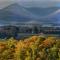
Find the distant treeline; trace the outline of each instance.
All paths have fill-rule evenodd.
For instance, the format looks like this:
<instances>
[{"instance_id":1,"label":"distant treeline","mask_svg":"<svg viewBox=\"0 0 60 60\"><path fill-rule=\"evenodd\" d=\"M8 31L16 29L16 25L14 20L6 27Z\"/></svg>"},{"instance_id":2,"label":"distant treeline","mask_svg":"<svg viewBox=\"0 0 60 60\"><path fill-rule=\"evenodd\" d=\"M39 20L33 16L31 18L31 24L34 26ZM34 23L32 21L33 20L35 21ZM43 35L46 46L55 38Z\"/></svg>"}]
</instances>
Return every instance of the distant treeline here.
<instances>
[{"instance_id":1,"label":"distant treeline","mask_svg":"<svg viewBox=\"0 0 60 60\"><path fill-rule=\"evenodd\" d=\"M26 33L31 34L36 34L40 33L47 34L60 34L60 28L58 27L54 28L56 27L44 27L36 26L28 27L16 26L1 26L0 29L0 38L5 39L3 38L7 38L14 37L16 39L20 39L20 38L19 34L21 33L25 33L28 34Z\"/></svg>"}]
</instances>

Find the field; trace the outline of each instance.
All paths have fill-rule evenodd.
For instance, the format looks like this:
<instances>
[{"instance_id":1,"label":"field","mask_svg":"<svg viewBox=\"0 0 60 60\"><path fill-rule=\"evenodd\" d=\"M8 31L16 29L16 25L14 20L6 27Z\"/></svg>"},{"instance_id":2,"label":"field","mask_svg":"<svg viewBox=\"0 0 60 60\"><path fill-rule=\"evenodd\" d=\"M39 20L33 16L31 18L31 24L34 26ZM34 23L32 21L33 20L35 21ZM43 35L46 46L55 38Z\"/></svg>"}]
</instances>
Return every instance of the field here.
<instances>
[{"instance_id":1,"label":"field","mask_svg":"<svg viewBox=\"0 0 60 60\"><path fill-rule=\"evenodd\" d=\"M13 38L8 39L1 41L0 39L0 60L60 60L60 38L51 36L46 37L36 36L31 36L28 38L24 38L26 39L20 40L18 41Z\"/></svg>"}]
</instances>

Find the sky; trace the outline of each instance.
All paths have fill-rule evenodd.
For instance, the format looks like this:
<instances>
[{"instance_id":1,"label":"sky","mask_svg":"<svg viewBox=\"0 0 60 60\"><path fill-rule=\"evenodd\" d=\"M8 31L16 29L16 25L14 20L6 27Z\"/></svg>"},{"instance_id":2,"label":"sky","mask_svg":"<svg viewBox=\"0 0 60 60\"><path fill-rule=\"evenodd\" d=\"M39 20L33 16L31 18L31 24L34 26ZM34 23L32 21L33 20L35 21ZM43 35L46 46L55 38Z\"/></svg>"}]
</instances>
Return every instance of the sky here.
<instances>
[{"instance_id":1,"label":"sky","mask_svg":"<svg viewBox=\"0 0 60 60\"><path fill-rule=\"evenodd\" d=\"M34 6L32 7L51 7L56 6L60 7L60 0L17 0L17 2L21 4L22 6L24 3L24 6L30 7ZM19 2L19 1L20 1L21 2Z\"/></svg>"},{"instance_id":2,"label":"sky","mask_svg":"<svg viewBox=\"0 0 60 60\"><path fill-rule=\"evenodd\" d=\"M50 1L48 0L32 0L35 1ZM60 0L49 0L52 1L60 1ZM33 1L31 0L23 0L26 1Z\"/></svg>"},{"instance_id":3,"label":"sky","mask_svg":"<svg viewBox=\"0 0 60 60\"><path fill-rule=\"evenodd\" d=\"M37 7L35 6L42 7L47 7L56 6L60 7L60 0L0 0L0 9L1 9L9 5L17 2L17 3L22 5L25 6L30 7L32 6L35 7L33 6Z\"/></svg>"}]
</instances>

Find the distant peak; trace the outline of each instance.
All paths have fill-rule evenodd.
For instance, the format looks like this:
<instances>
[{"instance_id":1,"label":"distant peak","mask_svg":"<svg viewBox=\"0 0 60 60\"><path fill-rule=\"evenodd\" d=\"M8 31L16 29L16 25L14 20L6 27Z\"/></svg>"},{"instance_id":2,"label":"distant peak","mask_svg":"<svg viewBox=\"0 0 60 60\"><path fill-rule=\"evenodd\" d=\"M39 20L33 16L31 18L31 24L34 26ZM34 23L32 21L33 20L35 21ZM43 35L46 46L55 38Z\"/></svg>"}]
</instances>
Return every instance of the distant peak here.
<instances>
[{"instance_id":1,"label":"distant peak","mask_svg":"<svg viewBox=\"0 0 60 60\"><path fill-rule=\"evenodd\" d=\"M19 4L18 3L15 3L11 5L18 5L19 7Z\"/></svg>"},{"instance_id":2,"label":"distant peak","mask_svg":"<svg viewBox=\"0 0 60 60\"><path fill-rule=\"evenodd\" d=\"M15 3L10 5L7 7L12 6L21 6L19 4Z\"/></svg>"},{"instance_id":3,"label":"distant peak","mask_svg":"<svg viewBox=\"0 0 60 60\"><path fill-rule=\"evenodd\" d=\"M50 15L53 15L60 14L60 9L57 10Z\"/></svg>"},{"instance_id":4,"label":"distant peak","mask_svg":"<svg viewBox=\"0 0 60 60\"><path fill-rule=\"evenodd\" d=\"M2 8L5 9L10 8L11 6L11 8L15 7L19 7L21 6L17 3L13 3L13 4L6 6L8 7Z\"/></svg>"},{"instance_id":5,"label":"distant peak","mask_svg":"<svg viewBox=\"0 0 60 60\"><path fill-rule=\"evenodd\" d=\"M60 13L60 9L55 12L56 13Z\"/></svg>"}]
</instances>

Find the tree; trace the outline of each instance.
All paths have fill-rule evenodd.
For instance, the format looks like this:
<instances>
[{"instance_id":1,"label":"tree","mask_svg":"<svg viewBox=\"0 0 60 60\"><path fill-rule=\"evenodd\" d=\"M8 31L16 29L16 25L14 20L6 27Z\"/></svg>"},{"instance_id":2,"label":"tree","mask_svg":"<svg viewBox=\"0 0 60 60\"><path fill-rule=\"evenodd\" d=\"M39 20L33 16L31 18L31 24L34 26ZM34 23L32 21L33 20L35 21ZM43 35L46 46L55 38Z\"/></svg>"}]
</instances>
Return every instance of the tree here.
<instances>
[{"instance_id":1,"label":"tree","mask_svg":"<svg viewBox=\"0 0 60 60\"><path fill-rule=\"evenodd\" d=\"M34 33L38 33L39 32L37 26L34 26Z\"/></svg>"}]
</instances>

